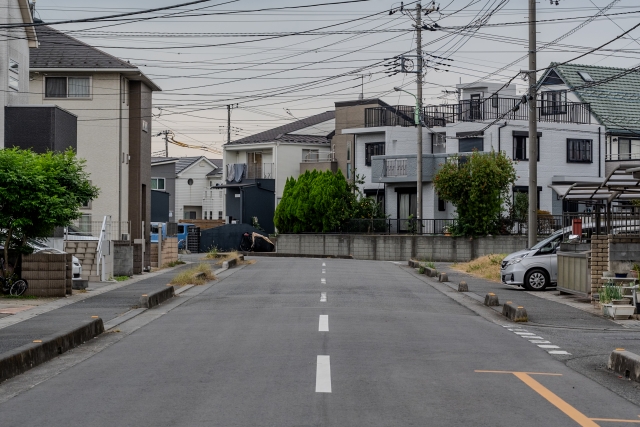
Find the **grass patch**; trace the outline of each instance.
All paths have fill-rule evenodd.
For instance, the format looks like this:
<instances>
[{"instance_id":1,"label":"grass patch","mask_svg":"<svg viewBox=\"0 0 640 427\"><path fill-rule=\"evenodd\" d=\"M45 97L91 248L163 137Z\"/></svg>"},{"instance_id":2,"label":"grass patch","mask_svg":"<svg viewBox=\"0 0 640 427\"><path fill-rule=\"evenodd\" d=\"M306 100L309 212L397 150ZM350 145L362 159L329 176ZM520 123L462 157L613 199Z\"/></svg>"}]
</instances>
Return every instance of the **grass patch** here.
<instances>
[{"instance_id":1,"label":"grass patch","mask_svg":"<svg viewBox=\"0 0 640 427\"><path fill-rule=\"evenodd\" d=\"M163 264L163 268L175 267L176 266L185 264L187 263L181 260L176 260L171 262Z\"/></svg>"},{"instance_id":2,"label":"grass patch","mask_svg":"<svg viewBox=\"0 0 640 427\"><path fill-rule=\"evenodd\" d=\"M500 269L502 260L508 255L506 254L489 254L491 255L484 256L465 263L457 263L452 265L452 268L473 275L473 276L489 280L500 283L501 281Z\"/></svg>"},{"instance_id":3,"label":"grass patch","mask_svg":"<svg viewBox=\"0 0 640 427\"><path fill-rule=\"evenodd\" d=\"M210 265L207 263L201 263L197 265L180 272L171 280L170 284L173 285L182 286L191 284L196 285L203 285L208 281L215 280L215 276ZM204 273L204 277L196 277L200 273Z\"/></svg>"},{"instance_id":4,"label":"grass patch","mask_svg":"<svg viewBox=\"0 0 640 427\"><path fill-rule=\"evenodd\" d=\"M12 295L1 295L2 298L7 299L11 299L28 300L35 299L39 298L37 296L27 295L18 296Z\"/></svg>"},{"instance_id":5,"label":"grass patch","mask_svg":"<svg viewBox=\"0 0 640 427\"><path fill-rule=\"evenodd\" d=\"M131 278L128 276L116 276L112 278L119 282L125 281Z\"/></svg>"},{"instance_id":6,"label":"grass patch","mask_svg":"<svg viewBox=\"0 0 640 427\"><path fill-rule=\"evenodd\" d=\"M218 248L214 246L214 247L209 250L206 254L204 258L205 259L217 259L219 254Z\"/></svg>"}]
</instances>

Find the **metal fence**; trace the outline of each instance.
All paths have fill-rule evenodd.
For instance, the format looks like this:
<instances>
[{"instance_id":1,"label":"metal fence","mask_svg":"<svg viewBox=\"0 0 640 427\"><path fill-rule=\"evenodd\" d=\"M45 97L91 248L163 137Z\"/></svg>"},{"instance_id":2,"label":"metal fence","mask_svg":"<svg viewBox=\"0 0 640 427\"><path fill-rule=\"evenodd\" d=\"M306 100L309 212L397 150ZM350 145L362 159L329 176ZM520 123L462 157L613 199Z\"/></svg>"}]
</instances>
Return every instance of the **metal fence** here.
<instances>
[{"instance_id":1,"label":"metal fence","mask_svg":"<svg viewBox=\"0 0 640 427\"><path fill-rule=\"evenodd\" d=\"M69 240L95 239L96 240L100 238L103 222L104 221L89 221L91 220L80 219L71 223L73 224L65 229L65 238ZM131 226L130 221L107 221L105 225L105 238L109 240L130 240L131 232Z\"/></svg>"}]
</instances>

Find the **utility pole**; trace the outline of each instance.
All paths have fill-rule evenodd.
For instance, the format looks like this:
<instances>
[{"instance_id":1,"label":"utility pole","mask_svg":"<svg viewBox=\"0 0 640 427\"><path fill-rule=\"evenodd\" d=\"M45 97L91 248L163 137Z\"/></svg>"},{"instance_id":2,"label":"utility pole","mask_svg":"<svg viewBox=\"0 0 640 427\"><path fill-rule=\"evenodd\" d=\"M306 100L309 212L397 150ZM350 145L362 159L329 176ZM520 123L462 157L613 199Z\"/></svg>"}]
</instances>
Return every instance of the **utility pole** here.
<instances>
[{"instance_id":1,"label":"utility pole","mask_svg":"<svg viewBox=\"0 0 640 427\"><path fill-rule=\"evenodd\" d=\"M231 143L231 110L238 107L238 104L228 104L230 105L226 105L227 109L227 143Z\"/></svg>"},{"instance_id":2,"label":"utility pole","mask_svg":"<svg viewBox=\"0 0 640 427\"><path fill-rule=\"evenodd\" d=\"M422 46L422 7L420 1L416 5L416 28L417 32L416 43L417 69L417 97L416 108L419 110L416 113L417 117L421 117L422 113L422 94L423 78L422 73L423 69ZM422 119L417 125L417 165L416 169L417 179L416 216L418 229L417 227L418 234L421 234L422 230L422 169L423 165L422 156L423 135L422 128Z\"/></svg>"},{"instance_id":3,"label":"utility pole","mask_svg":"<svg viewBox=\"0 0 640 427\"><path fill-rule=\"evenodd\" d=\"M157 134L156 136L164 136L165 144L165 157L168 157L168 135L173 133L169 130L164 130Z\"/></svg>"},{"instance_id":4,"label":"utility pole","mask_svg":"<svg viewBox=\"0 0 640 427\"><path fill-rule=\"evenodd\" d=\"M537 180L537 160L538 156L537 129L537 76L536 71L537 67L536 54L537 45L536 40L536 0L529 0L529 62L528 66L529 94L529 136L528 140L529 144L528 150L529 160L529 185L528 189L529 201L528 226L528 243L529 247L533 247L537 242L537 209L538 203Z\"/></svg>"}]
</instances>

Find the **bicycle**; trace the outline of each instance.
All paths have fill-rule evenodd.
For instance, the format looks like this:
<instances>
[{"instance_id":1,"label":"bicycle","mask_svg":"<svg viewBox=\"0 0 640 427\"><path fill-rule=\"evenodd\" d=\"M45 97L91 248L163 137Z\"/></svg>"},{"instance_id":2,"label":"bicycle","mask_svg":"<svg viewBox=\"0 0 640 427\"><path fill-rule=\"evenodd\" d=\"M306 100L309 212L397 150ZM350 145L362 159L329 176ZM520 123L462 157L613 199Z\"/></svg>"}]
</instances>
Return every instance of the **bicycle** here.
<instances>
[{"instance_id":1,"label":"bicycle","mask_svg":"<svg viewBox=\"0 0 640 427\"><path fill-rule=\"evenodd\" d=\"M6 295L17 296L22 296L26 292L28 288L28 284L26 280L20 278L14 273L8 274L7 270L4 267L4 259L0 258L0 268L2 271L2 276L0 276L0 280L1 292Z\"/></svg>"}]
</instances>

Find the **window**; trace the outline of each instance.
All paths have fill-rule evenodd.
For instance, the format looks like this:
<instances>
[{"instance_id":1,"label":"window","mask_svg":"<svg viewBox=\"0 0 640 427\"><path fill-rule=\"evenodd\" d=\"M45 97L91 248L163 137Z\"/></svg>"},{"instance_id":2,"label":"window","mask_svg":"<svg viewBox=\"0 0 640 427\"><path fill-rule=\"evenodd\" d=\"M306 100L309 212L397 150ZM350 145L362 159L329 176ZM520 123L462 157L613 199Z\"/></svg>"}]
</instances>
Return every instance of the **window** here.
<instances>
[{"instance_id":1,"label":"window","mask_svg":"<svg viewBox=\"0 0 640 427\"><path fill-rule=\"evenodd\" d=\"M446 211L446 201L442 199L438 196L438 211L442 212Z\"/></svg>"},{"instance_id":2,"label":"window","mask_svg":"<svg viewBox=\"0 0 640 427\"><path fill-rule=\"evenodd\" d=\"M223 219L223 213L222 211L218 211L218 219L221 220Z\"/></svg>"},{"instance_id":3,"label":"window","mask_svg":"<svg viewBox=\"0 0 640 427\"><path fill-rule=\"evenodd\" d=\"M184 214L184 219L190 220L193 219L197 219L197 212L195 211L185 211Z\"/></svg>"},{"instance_id":4,"label":"window","mask_svg":"<svg viewBox=\"0 0 640 427\"><path fill-rule=\"evenodd\" d=\"M90 98L91 94L90 88L91 84L91 80L90 77L45 77L45 98Z\"/></svg>"},{"instance_id":5,"label":"window","mask_svg":"<svg viewBox=\"0 0 640 427\"><path fill-rule=\"evenodd\" d=\"M528 148L529 150L528 139L528 132L514 131L513 134L513 160L528 161L529 157ZM538 151L537 160L540 161L540 139L542 135L539 131L537 141L538 147Z\"/></svg>"},{"instance_id":6,"label":"window","mask_svg":"<svg viewBox=\"0 0 640 427\"><path fill-rule=\"evenodd\" d=\"M592 140L580 139L567 139L567 162L592 163Z\"/></svg>"},{"instance_id":7,"label":"window","mask_svg":"<svg viewBox=\"0 0 640 427\"><path fill-rule=\"evenodd\" d=\"M178 232L179 234L183 234L185 231L185 226L183 225L178 225Z\"/></svg>"},{"instance_id":8,"label":"window","mask_svg":"<svg viewBox=\"0 0 640 427\"><path fill-rule=\"evenodd\" d=\"M371 143L365 144L365 166L371 166L371 157L378 155L385 155L385 142L380 142L378 143Z\"/></svg>"},{"instance_id":9,"label":"window","mask_svg":"<svg viewBox=\"0 0 640 427\"><path fill-rule=\"evenodd\" d=\"M11 58L9 61L9 70L10 72L8 78L8 84L11 89L18 91L19 89L19 63Z\"/></svg>"},{"instance_id":10,"label":"window","mask_svg":"<svg viewBox=\"0 0 640 427\"><path fill-rule=\"evenodd\" d=\"M566 91L549 91L541 93L542 101L541 115L549 115L566 114L567 96Z\"/></svg>"},{"instance_id":11,"label":"window","mask_svg":"<svg viewBox=\"0 0 640 427\"><path fill-rule=\"evenodd\" d=\"M618 138L618 160L623 160L640 159L640 140L638 139Z\"/></svg>"},{"instance_id":12,"label":"window","mask_svg":"<svg viewBox=\"0 0 640 427\"><path fill-rule=\"evenodd\" d=\"M481 118L481 95L479 94L472 94L470 97L470 107L469 105L470 120L480 120Z\"/></svg>"},{"instance_id":13,"label":"window","mask_svg":"<svg viewBox=\"0 0 640 427\"><path fill-rule=\"evenodd\" d=\"M319 150L317 149L303 149L302 152L302 162L310 162L314 163L319 161Z\"/></svg>"},{"instance_id":14,"label":"window","mask_svg":"<svg viewBox=\"0 0 640 427\"><path fill-rule=\"evenodd\" d=\"M515 199L515 194L518 193L523 193L528 194L528 186L515 186L513 187L513 191L514 201ZM541 185L537 187L538 192L537 201L537 208L539 211L540 207L540 202L542 189Z\"/></svg>"},{"instance_id":15,"label":"window","mask_svg":"<svg viewBox=\"0 0 640 427\"><path fill-rule=\"evenodd\" d=\"M446 134L442 133L435 133L433 134L432 135L432 154L445 153L446 153Z\"/></svg>"},{"instance_id":16,"label":"window","mask_svg":"<svg viewBox=\"0 0 640 427\"><path fill-rule=\"evenodd\" d=\"M154 190L160 190L164 191L165 189L165 178L152 178L151 181L151 189Z\"/></svg>"},{"instance_id":17,"label":"window","mask_svg":"<svg viewBox=\"0 0 640 427\"><path fill-rule=\"evenodd\" d=\"M457 150L461 153L466 152L472 152L475 150L479 151L483 151L483 137L461 137L459 140L459 150Z\"/></svg>"},{"instance_id":18,"label":"window","mask_svg":"<svg viewBox=\"0 0 640 427\"><path fill-rule=\"evenodd\" d=\"M582 71L577 71L578 75L586 82L592 82L594 81L592 77L586 72Z\"/></svg>"}]
</instances>

